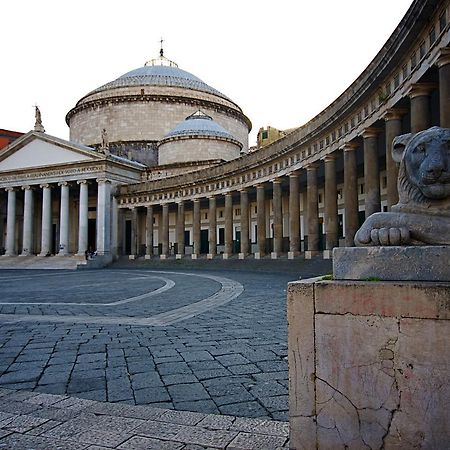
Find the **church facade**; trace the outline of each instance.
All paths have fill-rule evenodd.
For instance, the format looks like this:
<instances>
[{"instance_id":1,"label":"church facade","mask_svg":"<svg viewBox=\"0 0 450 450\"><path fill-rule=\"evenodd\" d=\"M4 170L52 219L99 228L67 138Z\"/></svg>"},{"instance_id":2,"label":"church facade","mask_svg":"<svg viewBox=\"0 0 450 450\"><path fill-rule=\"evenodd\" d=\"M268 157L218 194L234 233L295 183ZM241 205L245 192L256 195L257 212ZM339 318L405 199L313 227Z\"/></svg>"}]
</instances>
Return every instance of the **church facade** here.
<instances>
[{"instance_id":1,"label":"church facade","mask_svg":"<svg viewBox=\"0 0 450 450\"><path fill-rule=\"evenodd\" d=\"M388 210L397 202L397 168L391 158L390 149L393 138L403 133L420 131L434 125L450 128L450 1L415 0L403 19L373 61L348 89L315 118L272 143L252 152L247 148L251 122L235 102L162 56L85 95L66 116L70 131L70 142L55 138L38 129L22 136L0 153L0 245L8 257L38 255L84 255L92 250L106 262L124 254L131 258L205 257L214 258L310 257L320 252L329 258L333 247L353 244L354 234L365 217L377 211Z\"/></svg>"}]
</instances>

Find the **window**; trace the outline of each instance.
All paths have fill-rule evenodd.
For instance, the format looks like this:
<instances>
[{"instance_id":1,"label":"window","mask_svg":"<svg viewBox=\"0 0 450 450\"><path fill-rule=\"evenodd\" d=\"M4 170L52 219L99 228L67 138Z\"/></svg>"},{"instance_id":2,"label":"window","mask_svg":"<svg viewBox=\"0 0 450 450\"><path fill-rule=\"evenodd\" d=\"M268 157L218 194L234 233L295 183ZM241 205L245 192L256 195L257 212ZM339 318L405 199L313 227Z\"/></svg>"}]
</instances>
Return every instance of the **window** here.
<instances>
[{"instance_id":1,"label":"window","mask_svg":"<svg viewBox=\"0 0 450 450\"><path fill-rule=\"evenodd\" d=\"M354 128L355 126L355 119L353 116L351 119L351 128Z\"/></svg>"},{"instance_id":2,"label":"window","mask_svg":"<svg viewBox=\"0 0 450 450\"><path fill-rule=\"evenodd\" d=\"M254 211L255 214L257 214L257 206L255 206Z\"/></svg>"},{"instance_id":3,"label":"window","mask_svg":"<svg viewBox=\"0 0 450 450\"><path fill-rule=\"evenodd\" d=\"M220 228L218 229L219 233L219 240L218 244L220 245L224 245L225 241L225 230L224 228Z\"/></svg>"},{"instance_id":4,"label":"window","mask_svg":"<svg viewBox=\"0 0 450 450\"><path fill-rule=\"evenodd\" d=\"M344 132L347 133L349 128L349 125L347 121L344 126Z\"/></svg>"},{"instance_id":5,"label":"window","mask_svg":"<svg viewBox=\"0 0 450 450\"><path fill-rule=\"evenodd\" d=\"M321 140L320 143L320 149L323 149L324 147L324 140Z\"/></svg>"},{"instance_id":6,"label":"window","mask_svg":"<svg viewBox=\"0 0 450 450\"><path fill-rule=\"evenodd\" d=\"M446 19L445 12L440 16L439 20L439 24L440 32L444 31L444 30L446 26Z\"/></svg>"},{"instance_id":7,"label":"window","mask_svg":"<svg viewBox=\"0 0 450 450\"><path fill-rule=\"evenodd\" d=\"M208 218L208 213L204 213L204 219L207 220Z\"/></svg>"},{"instance_id":8,"label":"window","mask_svg":"<svg viewBox=\"0 0 450 450\"><path fill-rule=\"evenodd\" d=\"M360 111L357 115L357 120L359 124L362 120L362 115Z\"/></svg>"},{"instance_id":9,"label":"window","mask_svg":"<svg viewBox=\"0 0 450 450\"><path fill-rule=\"evenodd\" d=\"M420 59L422 59L425 55L425 42L423 42L420 44L419 51Z\"/></svg>"},{"instance_id":10,"label":"window","mask_svg":"<svg viewBox=\"0 0 450 450\"><path fill-rule=\"evenodd\" d=\"M241 211L238 207L236 210L235 208L235 216L239 216L241 215Z\"/></svg>"},{"instance_id":11,"label":"window","mask_svg":"<svg viewBox=\"0 0 450 450\"><path fill-rule=\"evenodd\" d=\"M414 52L411 57L411 69L413 70L416 66L417 63L416 58L416 52Z\"/></svg>"},{"instance_id":12,"label":"window","mask_svg":"<svg viewBox=\"0 0 450 450\"><path fill-rule=\"evenodd\" d=\"M361 195L364 194L364 183L363 183L359 185L359 192Z\"/></svg>"},{"instance_id":13,"label":"window","mask_svg":"<svg viewBox=\"0 0 450 450\"><path fill-rule=\"evenodd\" d=\"M394 78L394 89L398 88L398 87L400 83L400 75L401 74L397 73Z\"/></svg>"},{"instance_id":14,"label":"window","mask_svg":"<svg viewBox=\"0 0 450 450\"><path fill-rule=\"evenodd\" d=\"M430 46L435 42L436 38L435 30L434 25L433 27L430 31L429 34L429 38Z\"/></svg>"},{"instance_id":15,"label":"window","mask_svg":"<svg viewBox=\"0 0 450 450\"><path fill-rule=\"evenodd\" d=\"M219 212L219 218L223 218L223 212L221 209Z\"/></svg>"},{"instance_id":16,"label":"window","mask_svg":"<svg viewBox=\"0 0 450 450\"><path fill-rule=\"evenodd\" d=\"M261 138L262 136L263 141L265 139L268 139L268 132L267 130L263 130L262 133Z\"/></svg>"},{"instance_id":17,"label":"window","mask_svg":"<svg viewBox=\"0 0 450 450\"><path fill-rule=\"evenodd\" d=\"M382 187L384 190L387 186L387 178L388 177L384 176L382 178Z\"/></svg>"},{"instance_id":18,"label":"window","mask_svg":"<svg viewBox=\"0 0 450 450\"><path fill-rule=\"evenodd\" d=\"M404 80L407 78L408 74L408 72L407 65L404 65L402 69L402 73L403 79Z\"/></svg>"},{"instance_id":19,"label":"window","mask_svg":"<svg viewBox=\"0 0 450 450\"><path fill-rule=\"evenodd\" d=\"M320 192L318 195L318 203L321 204L322 202L322 195Z\"/></svg>"},{"instance_id":20,"label":"window","mask_svg":"<svg viewBox=\"0 0 450 450\"><path fill-rule=\"evenodd\" d=\"M338 189L337 192L337 197L339 200L343 198L343 191L342 189Z\"/></svg>"}]
</instances>

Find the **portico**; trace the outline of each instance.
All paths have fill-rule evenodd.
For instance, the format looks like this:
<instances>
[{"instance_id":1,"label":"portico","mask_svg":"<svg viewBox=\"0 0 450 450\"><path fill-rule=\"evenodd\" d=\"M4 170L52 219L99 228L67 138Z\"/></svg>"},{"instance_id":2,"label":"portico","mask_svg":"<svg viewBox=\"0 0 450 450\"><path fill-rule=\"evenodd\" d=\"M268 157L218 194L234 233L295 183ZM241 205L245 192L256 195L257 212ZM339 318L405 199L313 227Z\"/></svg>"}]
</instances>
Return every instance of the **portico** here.
<instances>
[{"instance_id":1,"label":"portico","mask_svg":"<svg viewBox=\"0 0 450 450\"><path fill-rule=\"evenodd\" d=\"M0 182L2 211L6 213L6 233L1 238L0 247L5 247L5 256L62 256L77 255L85 258L86 252L94 252L108 262L115 257L117 249L117 237L112 231L111 210L112 212L112 195L119 184L139 181L143 165L100 152L88 147L66 141L38 132L33 131L21 137L0 156Z\"/></svg>"}]
</instances>

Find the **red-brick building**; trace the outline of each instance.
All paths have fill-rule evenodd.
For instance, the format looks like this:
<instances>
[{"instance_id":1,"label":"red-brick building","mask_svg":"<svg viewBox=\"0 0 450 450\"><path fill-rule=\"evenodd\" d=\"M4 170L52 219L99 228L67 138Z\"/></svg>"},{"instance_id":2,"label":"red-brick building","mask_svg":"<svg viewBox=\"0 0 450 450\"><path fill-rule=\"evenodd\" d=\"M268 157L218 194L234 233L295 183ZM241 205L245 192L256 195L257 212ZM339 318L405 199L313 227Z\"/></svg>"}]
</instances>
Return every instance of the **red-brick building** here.
<instances>
[{"instance_id":1,"label":"red-brick building","mask_svg":"<svg viewBox=\"0 0 450 450\"><path fill-rule=\"evenodd\" d=\"M0 129L0 150L1 150L7 146L12 142L17 139L21 136L23 135L23 133L2 129Z\"/></svg>"}]
</instances>

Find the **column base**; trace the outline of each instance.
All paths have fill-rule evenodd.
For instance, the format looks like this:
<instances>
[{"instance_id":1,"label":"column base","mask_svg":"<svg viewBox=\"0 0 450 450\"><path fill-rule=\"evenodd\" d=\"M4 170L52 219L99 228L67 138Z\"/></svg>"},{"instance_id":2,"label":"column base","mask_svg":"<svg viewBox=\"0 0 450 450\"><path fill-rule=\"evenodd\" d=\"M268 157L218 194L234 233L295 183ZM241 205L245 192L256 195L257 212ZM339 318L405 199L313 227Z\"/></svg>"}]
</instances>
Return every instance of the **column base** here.
<instances>
[{"instance_id":1,"label":"column base","mask_svg":"<svg viewBox=\"0 0 450 450\"><path fill-rule=\"evenodd\" d=\"M249 254L243 253L239 253L238 255L238 259L242 260L245 259L248 255Z\"/></svg>"},{"instance_id":2,"label":"column base","mask_svg":"<svg viewBox=\"0 0 450 450\"><path fill-rule=\"evenodd\" d=\"M20 255L17 256L23 257L30 256L35 256L31 253L27 253L29 252L25 253L21 253Z\"/></svg>"},{"instance_id":3,"label":"column base","mask_svg":"<svg viewBox=\"0 0 450 450\"><path fill-rule=\"evenodd\" d=\"M128 255L128 259L131 260L135 260L136 259L136 255L132 254L134 255Z\"/></svg>"},{"instance_id":4,"label":"column base","mask_svg":"<svg viewBox=\"0 0 450 450\"><path fill-rule=\"evenodd\" d=\"M332 259L332 256L333 250L324 250L323 253L323 259Z\"/></svg>"},{"instance_id":5,"label":"column base","mask_svg":"<svg viewBox=\"0 0 450 450\"><path fill-rule=\"evenodd\" d=\"M42 252L37 255L37 256L42 257L53 256L55 255L51 255L50 252Z\"/></svg>"},{"instance_id":6,"label":"column base","mask_svg":"<svg viewBox=\"0 0 450 450\"><path fill-rule=\"evenodd\" d=\"M213 258L217 255L208 253L207 255L207 259L215 259Z\"/></svg>"},{"instance_id":7,"label":"column base","mask_svg":"<svg viewBox=\"0 0 450 450\"><path fill-rule=\"evenodd\" d=\"M228 259L233 255L230 253L223 253L222 256L224 260L227 259Z\"/></svg>"},{"instance_id":8,"label":"column base","mask_svg":"<svg viewBox=\"0 0 450 450\"><path fill-rule=\"evenodd\" d=\"M177 260L180 259L180 260L184 258L183 257L186 255L182 254L176 254L175 256Z\"/></svg>"},{"instance_id":9,"label":"column base","mask_svg":"<svg viewBox=\"0 0 450 450\"><path fill-rule=\"evenodd\" d=\"M6 254L0 256L4 257L13 257L17 256L17 253L4 253Z\"/></svg>"},{"instance_id":10,"label":"column base","mask_svg":"<svg viewBox=\"0 0 450 450\"><path fill-rule=\"evenodd\" d=\"M271 252L271 259L278 259L280 257L280 253L278 252Z\"/></svg>"},{"instance_id":11,"label":"column base","mask_svg":"<svg viewBox=\"0 0 450 450\"><path fill-rule=\"evenodd\" d=\"M55 256L65 257L69 256L69 253L65 251L63 252L58 252Z\"/></svg>"},{"instance_id":12,"label":"column base","mask_svg":"<svg viewBox=\"0 0 450 450\"><path fill-rule=\"evenodd\" d=\"M148 260L152 259L152 255L146 254L144 257L144 259Z\"/></svg>"},{"instance_id":13,"label":"column base","mask_svg":"<svg viewBox=\"0 0 450 450\"><path fill-rule=\"evenodd\" d=\"M254 259L261 259L261 253L259 252L255 252L254 255Z\"/></svg>"},{"instance_id":14,"label":"column base","mask_svg":"<svg viewBox=\"0 0 450 450\"><path fill-rule=\"evenodd\" d=\"M311 258L320 254L320 252L316 250L312 251L305 251L305 259L313 259Z\"/></svg>"},{"instance_id":15,"label":"column base","mask_svg":"<svg viewBox=\"0 0 450 450\"><path fill-rule=\"evenodd\" d=\"M160 260L164 260L167 259L167 255L163 254L162 254L160 255L159 256Z\"/></svg>"},{"instance_id":16,"label":"column base","mask_svg":"<svg viewBox=\"0 0 450 450\"><path fill-rule=\"evenodd\" d=\"M289 251L288 254L288 259L292 260L293 259L299 256L300 254L300 252L298 251Z\"/></svg>"},{"instance_id":17,"label":"column base","mask_svg":"<svg viewBox=\"0 0 450 450\"><path fill-rule=\"evenodd\" d=\"M194 253L191 254L191 259L193 260L197 260L199 255Z\"/></svg>"}]
</instances>

